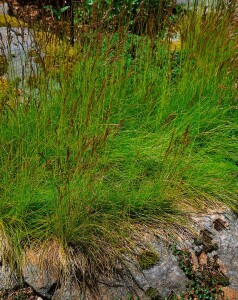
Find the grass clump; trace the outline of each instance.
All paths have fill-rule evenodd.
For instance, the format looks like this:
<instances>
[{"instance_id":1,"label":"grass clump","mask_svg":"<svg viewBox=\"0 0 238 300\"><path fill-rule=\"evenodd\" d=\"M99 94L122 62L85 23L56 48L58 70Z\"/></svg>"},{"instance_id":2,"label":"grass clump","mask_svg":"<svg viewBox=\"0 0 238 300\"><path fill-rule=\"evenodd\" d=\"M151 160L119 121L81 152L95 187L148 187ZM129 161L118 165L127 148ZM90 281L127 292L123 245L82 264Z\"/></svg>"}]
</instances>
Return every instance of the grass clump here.
<instances>
[{"instance_id":1,"label":"grass clump","mask_svg":"<svg viewBox=\"0 0 238 300\"><path fill-rule=\"evenodd\" d=\"M139 224L156 224L161 220L167 224L178 222L189 211L203 209L216 203L223 203L237 210L237 85L237 45L234 37L235 29L231 21L233 17L230 11L226 13L218 11L207 15L205 20L199 12L195 15L188 13L186 21L181 28L181 48L180 52L172 51L162 40L144 35L139 36L120 30L116 32L96 31L82 35L80 46L75 45L74 63L69 65L71 55L67 47L57 63L57 76L51 76L47 64L42 63L35 75L38 84L26 88L25 99L13 109L8 107L1 111L0 122L0 179L0 216L6 232L17 248L25 247L34 241L57 240L65 246L80 250L91 261L101 261L100 267L104 266L104 260L111 262L113 256L124 251L132 229Z\"/></svg>"}]
</instances>

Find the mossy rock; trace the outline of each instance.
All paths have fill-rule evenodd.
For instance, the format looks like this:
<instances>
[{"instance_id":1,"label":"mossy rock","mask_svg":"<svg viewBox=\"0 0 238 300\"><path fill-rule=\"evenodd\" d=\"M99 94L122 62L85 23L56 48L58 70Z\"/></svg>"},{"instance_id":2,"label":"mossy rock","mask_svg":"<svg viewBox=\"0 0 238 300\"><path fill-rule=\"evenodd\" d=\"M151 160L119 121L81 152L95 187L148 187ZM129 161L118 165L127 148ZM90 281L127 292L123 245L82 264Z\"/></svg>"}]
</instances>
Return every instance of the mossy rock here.
<instances>
[{"instance_id":1,"label":"mossy rock","mask_svg":"<svg viewBox=\"0 0 238 300\"><path fill-rule=\"evenodd\" d=\"M160 259L159 255L157 253L150 251L146 250L141 253L139 257L139 265L141 270L148 269L154 266Z\"/></svg>"}]
</instances>

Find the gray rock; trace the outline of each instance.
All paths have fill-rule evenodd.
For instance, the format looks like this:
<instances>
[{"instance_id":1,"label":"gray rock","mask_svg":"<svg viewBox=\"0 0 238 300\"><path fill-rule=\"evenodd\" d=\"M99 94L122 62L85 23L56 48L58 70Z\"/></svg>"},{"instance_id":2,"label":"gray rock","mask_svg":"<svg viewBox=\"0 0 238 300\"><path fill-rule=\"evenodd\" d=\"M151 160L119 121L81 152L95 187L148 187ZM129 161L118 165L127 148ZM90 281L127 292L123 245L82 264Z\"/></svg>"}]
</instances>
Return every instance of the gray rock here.
<instances>
[{"instance_id":1,"label":"gray rock","mask_svg":"<svg viewBox=\"0 0 238 300\"><path fill-rule=\"evenodd\" d=\"M150 287L156 288L160 293L163 297L168 297L171 292L172 291L177 294L178 293L185 290L186 288L186 284L188 281L184 274L181 270L178 265L177 259L171 255L169 255L159 264L158 264L149 270L147 270L143 272L148 282Z\"/></svg>"},{"instance_id":2,"label":"gray rock","mask_svg":"<svg viewBox=\"0 0 238 300\"><path fill-rule=\"evenodd\" d=\"M99 285L102 297L99 299L113 299L113 297L117 297L121 299L126 299L126 295L133 295L140 294L139 299L148 299L145 292L149 290L157 291L163 297L168 297L173 292L177 294L186 290L186 285L189 281L180 268L176 257L171 252L168 246L161 242L163 241L151 239L151 245L158 254L161 259L155 265L142 271L136 262L127 258L125 264L127 271L121 278L115 278L110 282L105 281ZM192 236L187 238L181 242L180 248L188 251L202 263L200 254L201 252L206 262L206 257L213 259L218 259L220 272L229 278L230 283L229 288L234 290L238 290L238 219L235 214L230 211L215 212L193 217L193 224L194 228L201 240L200 244L195 243ZM91 299L90 297L85 299Z\"/></svg>"},{"instance_id":3,"label":"gray rock","mask_svg":"<svg viewBox=\"0 0 238 300\"><path fill-rule=\"evenodd\" d=\"M54 294L57 284L58 280L58 275L57 277L53 269L51 268L40 268L39 265L33 265L29 263L23 268L23 277L25 282L30 286L40 295L46 298L47 299L51 299L53 294Z\"/></svg>"},{"instance_id":4,"label":"gray rock","mask_svg":"<svg viewBox=\"0 0 238 300\"><path fill-rule=\"evenodd\" d=\"M98 280L97 294L95 295L92 291L88 291L84 299L88 300L99 299L105 300L118 299L127 299L130 297L143 300L150 299L149 295L151 292L156 293L162 297L169 297L173 291L176 294L186 289L186 283L189 281L179 267L176 257L171 252L169 248L160 240L154 241L154 238L151 242L151 247L153 246L155 252L157 252L160 259L153 265L146 269L142 270L137 260L131 257L124 258L123 265L117 270L112 278L108 278L101 276Z\"/></svg>"},{"instance_id":5,"label":"gray rock","mask_svg":"<svg viewBox=\"0 0 238 300\"><path fill-rule=\"evenodd\" d=\"M233 213L229 212L221 215L216 215L212 216L211 221L213 229L214 227L214 223L217 219L223 221L226 225L226 227L220 230L213 230L214 238L214 242L217 242L218 248L215 254L218 256L220 261L223 265L226 270L226 275L229 279L231 287L238 290L238 219Z\"/></svg>"},{"instance_id":6,"label":"gray rock","mask_svg":"<svg viewBox=\"0 0 238 300\"><path fill-rule=\"evenodd\" d=\"M176 294L186 289L186 285L189 281L184 274L180 268L177 260L175 256L171 252L168 246L164 245L162 241L158 240L157 244L153 243L154 249L155 247L160 258L158 262L153 266L148 269L142 270L138 268L132 267L129 268L133 278L136 282L139 287L145 291L149 288L153 288L158 290L159 294L164 297L168 297L173 291Z\"/></svg>"},{"instance_id":7,"label":"gray rock","mask_svg":"<svg viewBox=\"0 0 238 300\"><path fill-rule=\"evenodd\" d=\"M60 288L56 290L52 298L52 300L76 300L80 299L82 295L81 290L79 285L76 281L74 277L70 276L62 283Z\"/></svg>"},{"instance_id":8,"label":"gray rock","mask_svg":"<svg viewBox=\"0 0 238 300\"><path fill-rule=\"evenodd\" d=\"M37 66L33 59L27 54L31 51L35 49L35 43L33 37L32 31L30 29L22 27L23 28L0 27L0 41L1 55L5 55L7 59L8 63L8 74L10 78L15 79L19 77L23 78L30 74L32 70L36 71Z\"/></svg>"},{"instance_id":9,"label":"gray rock","mask_svg":"<svg viewBox=\"0 0 238 300\"><path fill-rule=\"evenodd\" d=\"M4 259L4 252L6 252L8 247L9 247L7 241L7 240L3 232L0 232L0 291L3 291L15 289L19 284L20 280L19 281L19 276L17 276L16 272L13 272L11 267L7 265L7 264Z\"/></svg>"},{"instance_id":10,"label":"gray rock","mask_svg":"<svg viewBox=\"0 0 238 300\"><path fill-rule=\"evenodd\" d=\"M19 279L17 275L13 273L10 267L5 265L0 266L0 291L5 291L12 290L18 287L19 285Z\"/></svg>"},{"instance_id":11,"label":"gray rock","mask_svg":"<svg viewBox=\"0 0 238 300\"><path fill-rule=\"evenodd\" d=\"M100 300L123 299L127 299L132 296L136 297L142 300L147 299L144 294L142 290L138 287L132 279L126 271L124 275L114 274L116 275L110 278L102 276L98 278L96 286L84 283L79 284L74 276L70 276L61 283L59 289L56 290L51 300L95 300L100 299Z\"/></svg>"},{"instance_id":12,"label":"gray rock","mask_svg":"<svg viewBox=\"0 0 238 300\"><path fill-rule=\"evenodd\" d=\"M149 293L158 293L158 297L169 297L173 291L176 295L186 290L186 285L189 281L179 266L177 259L172 253L168 245L164 244L161 240L154 238L152 234L148 236L147 241L153 251L155 251L160 259L152 266L143 270L140 267L138 262L135 258L125 257L123 264L111 278L100 276L98 279L98 285L96 291L87 288L83 298L78 286L72 285L65 285L55 293L53 300L59 299L74 300L81 295L82 299L91 300L99 299L103 300L120 299L128 299L128 297L132 297L140 299L150 299ZM219 258L219 270L229 278L230 283L229 287L232 291L238 289L238 219L231 211L218 213L212 212L209 214L192 217L194 230L200 238L200 242L194 242L194 238L190 235L181 238L180 249L187 249L197 261L197 264L206 264L208 255L212 259Z\"/></svg>"},{"instance_id":13,"label":"gray rock","mask_svg":"<svg viewBox=\"0 0 238 300\"><path fill-rule=\"evenodd\" d=\"M25 283L26 283L35 291L41 296L47 299L51 299L57 287L60 275L60 249L58 243L52 243L48 248L44 247L32 250L28 249L25 253L25 261L22 268L22 275Z\"/></svg>"},{"instance_id":14,"label":"gray rock","mask_svg":"<svg viewBox=\"0 0 238 300\"><path fill-rule=\"evenodd\" d=\"M233 212L229 211L221 212L215 212L205 215L197 217L193 217L194 226L199 234L205 230L209 233L210 237L210 245L212 246L209 252L209 247L204 247L204 244L199 246L202 251L205 252L210 259L218 258L220 269L223 274L228 277L230 283L229 288L238 290L238 218ZM196 252L197 246L194 244L189 251L194 251Z\"/></svg>"},{"instance_id":15,"label":"gray rock","mask_svg":"<svg viewBox=\"0 0 238 300\"><path fill-rule=\"evenodd\" d=\"M8 13L8 6L6 2L2 3L0 3L0 15L4 15L2 14L7 15Z\"/></svg>"}]
</instances>

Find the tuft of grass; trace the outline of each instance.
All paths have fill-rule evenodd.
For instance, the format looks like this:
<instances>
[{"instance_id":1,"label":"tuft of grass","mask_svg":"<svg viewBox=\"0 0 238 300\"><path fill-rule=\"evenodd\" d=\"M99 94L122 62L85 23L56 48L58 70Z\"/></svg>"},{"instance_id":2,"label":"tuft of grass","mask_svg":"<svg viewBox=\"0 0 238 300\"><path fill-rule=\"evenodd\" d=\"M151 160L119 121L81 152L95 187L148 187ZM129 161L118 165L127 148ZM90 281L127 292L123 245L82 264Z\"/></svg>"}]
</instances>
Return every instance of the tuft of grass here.
<instances>
[{"instance_id":1,"label":"tuft of grass","mask_svg":"<svg viewBox=\"0 0 238 300\"><path fill-rule=\"evenodd\" d=\"M179 223L189 210L201 210L220 202L237 210L237 112L237 47L232 11L208 12L206 18L198 11L189 12L181 26L181 51L169 51L169 46L160 38L143 35L139 36L120 30L109 32L105 30L82 33L74 49L70 51L67 41L60 40L60 49L55 46L55 38L49 34L46 45L39 43L36 55L40 62L39 68L26 82L22 80L23 99L14 93L8 95L17 104L12 107L6 104L0 112L0 213L3 229L17 253L32 243L40 243L44 241L57 240L66 248L81 252L88 258L88 264L94 262L101 268L105 268L105 261L109 264L122 253L128 250L129 232L139 224L156 224L161 220L168 224ZM50 67L57 68L57 72L50 71ZM46 49L52 49L50 54Z\"/></svg>"}]
</instances>

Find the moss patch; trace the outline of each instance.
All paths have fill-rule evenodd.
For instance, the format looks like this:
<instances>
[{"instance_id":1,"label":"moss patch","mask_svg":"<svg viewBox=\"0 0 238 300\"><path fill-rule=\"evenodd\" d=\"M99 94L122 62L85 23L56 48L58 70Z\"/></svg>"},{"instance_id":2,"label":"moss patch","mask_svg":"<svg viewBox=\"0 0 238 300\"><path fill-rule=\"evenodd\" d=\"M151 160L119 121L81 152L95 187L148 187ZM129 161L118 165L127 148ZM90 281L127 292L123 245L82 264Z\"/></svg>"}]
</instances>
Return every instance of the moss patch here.
<instances>
[{"instance_id":1,"label":"moss patch","mask_svg":"<svg viewBox=\"0 0 238 300\"><path fill-rule=\"evenodd\" d=\"M39 31L34 33L34 39L36 43L38 49L30 52L29 55L30 57L34 57L35 61L48 73L53 76L58 76L62 70L62 67L65 71L66 75L70 75L73 69L76 62L80 60L80 47L72 47L67 43L65 43L61 40L54 34L50 34ZM39 57L39 53L43 53L45 57Z\"/></svg>"},{"instance_id":2,"label":"moss patch","mask_svg":"<svg viewBox=\"0 0 238 300\"><path fill-rule=\"evenodd\" d=\"M0 27L5 27L9 26L14 27L20 27L22 26L27 27L27 24L18 19L14 17L12 17L8 15L1 15L0 13Z\"/></svg>"},{"instance_id":3,"label":"moss patch","mask_svg":"<svg viewBox=\"0 0 238 300\"><path fill-rule=\"evenodd\" d=\"M145 295L151 300L162 300L164 299L155 288L150 287L146 290Z\"/></svg>"},{"instance_id":4,"label":"moss patch","mask_svg":"<svg viewBox=\"0 0 238 300\"><path fill-rule=\"evenodd\" d=\"M150 251L147 250L147 251L142 252L140 256L139 257L139 265L141 270L148 269L152 267L158 262L160 258L158 254L154 252Z\"/></svg>"},{"instance_id":5,"label":"moss patch","mask_svg":"<svg viewBox=\"0 0 238 300\"><path fill-rule=\"evenodd\" d=\"M169 44L169 50L172 51L180 51L181 49L181 39L177 39L179 40L171 40L171 42Z\"/></svg>"}]
</instances>

